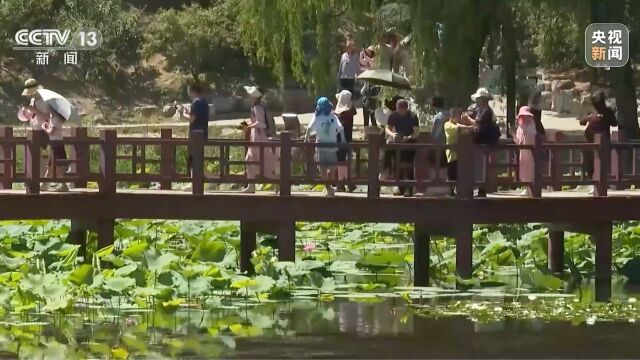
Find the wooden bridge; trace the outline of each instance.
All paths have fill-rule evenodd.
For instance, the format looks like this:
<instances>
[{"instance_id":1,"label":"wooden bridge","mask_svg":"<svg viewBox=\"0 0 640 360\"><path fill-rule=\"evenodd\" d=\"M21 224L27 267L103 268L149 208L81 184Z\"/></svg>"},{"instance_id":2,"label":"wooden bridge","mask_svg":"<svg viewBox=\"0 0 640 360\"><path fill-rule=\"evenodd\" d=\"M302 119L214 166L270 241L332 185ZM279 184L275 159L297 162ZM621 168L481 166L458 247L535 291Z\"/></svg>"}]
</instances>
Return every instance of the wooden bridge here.
<instances>
[{"instance_id":1,"label":"wooden bridge","mask_svg":"<svg viewBox=\"0 0 640 360\"><path fill-rule=\"evenodd\" d=\"M60 141L69 151L70 172L55 175L46 181L73 183L74 187L67 193L40 193L43 153L48 140L43 131L29 131L25 137L13 136L12 127L0 127L0 219L72 219L70 239L84 241L89 230L97 232L100 246L112 243L114 234L114 220L120 218L231 220L241 221L241 270L252 272L250 257L256 245L256 232L277 234L279 258L283 260L295 260L295 221L306 221L414 223L415 285L427 285L429 280L429 237L442 235L455 238L457 248L456 267L461 278L472 276L472 224L543 222L550 224L548 248L549 268L555 272L563 271L564 231L588 233L596 244L596 282L599 300L609 298L612 272L612 221L640 219L640 181L637 154L640 143L626 142L617 135L598 138L595 143L563 142L559 133L550 141L540 139L533 145L517 145L507 141L491 147L473 145L470 136L461 136L454 148L458 155L458 181L448 181L438 169L440 165L429 161L450 147L431 143L428 134L422 134L416 144L385 144L382 135L372 135L365 141L351 143L348 158L348 182L367 192L341 193L331 199L301 188L325 183L318 176L313 156L316 144L295 140L290 132L282 132L278 139L252 144L263 152L272 149L279 155L279 175L277 179L247 179L243 169L249 164L265 168L262 162L247 163L243 153L250 143L244 140L204 139L202 132L194 132L190 139L173 137L171 130L163 129L159 138L118 137L115 130L103 130L98 138L88 136L86 128L73 128L71 136ZM415 180L380 179L381 156L385 151L415 148ZM430 197L396 198L382 191L386 186L412 186L427 195L432 188L456 187L456 197ZM276 185L280 193L241 194L235 191L205 191L206 184L224 185L262 183ZM532 151L535 159L535 175L532 182L519 182L517 173L520 150ZM585 153L592 153L595 171L592 179L581 176ZM568 189L580 185L594 185L594 195ZM474 198L474 187L485 187L491 194L486 198ZM171 190L176 183L191 183L190 192ZM193 156L193 169L190 173L184 164L187 151ZM529 196L514 196L513 188L528 187ZM474 166L482 166L484 177L475 180ZM483 163L474 163L476 151L485 154ZM160 184L158 189L140 188L151 183ZM138 188L123 187L119 184L136 184Z\"/></svg>"}]
</instances>

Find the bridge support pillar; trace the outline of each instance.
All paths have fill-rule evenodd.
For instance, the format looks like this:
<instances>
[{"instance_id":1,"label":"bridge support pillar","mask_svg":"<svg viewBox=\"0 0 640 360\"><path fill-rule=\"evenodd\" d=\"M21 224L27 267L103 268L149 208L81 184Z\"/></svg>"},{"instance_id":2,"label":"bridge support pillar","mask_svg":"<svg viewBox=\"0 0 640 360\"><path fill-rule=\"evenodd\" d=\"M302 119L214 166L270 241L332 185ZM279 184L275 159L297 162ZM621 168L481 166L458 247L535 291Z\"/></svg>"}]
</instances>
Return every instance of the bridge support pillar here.
<instances>
[{"instance_id":1,"label":"bridge support pillar","mask_svg":"<svg viewBox=\"0 0 640 360\"><path fill-rule=\"evenodd\" d=\"M295 221L283 221L278 224L277 234L278 256L280 261L295 261Z\"/></svg>"},{"instance_id":2,"label":"bridge support pillar","mask_svg":"<svg viewBox=\"0 0 640 360\"><path fill-rule=\"evenodd\" d=\"M563 265L564 249L564 231L556 230L549 230L548 249L548 268L551 272L556 273L562 273L564 269Z\"/></svg>"},{"instance_id":3,"label":"bridge support pillar","mask_svg":"<svg viewBox=\"0 0 640 360\"><path fill-rule=\"evenodd\" d=\"M241 240L240 249L240 269L242 272L246 272L251 275L254 273L254 267L251 261L252 252L256 249L256 245L257 235L256 228L250 223L245 221L241 221L240 232L240 242Z\"/></svg>"},{"instance_id":4,"label":"bridge support pillar","mask_svg":"<svg viewBox=\"0 0 640 360\"><path fill-rule=\"evenodd\" d=\"M80 220L72 219L71 222L71 226L68 237L68 242L81 246L78 251L78 255L83 257L85 262L91 261L86 256L87 234L90 229L90 225L85 222Z\"/></svg>"},{"instance_id":5,"label":"bridge support pillar","mask_svg":"<svg viewBox=\"0 0 640 360\"><path fill-rule=\"evenodd\" d=\"M595 261L595 300L605 302L610 300L611 296L612 264L612 222L601 222L599 223L549 223L550 233L560 231L567 231L576 233L589 234L596 248Z\"/></svg>"},{"instance_id":6,"label":"bridge support pillar","mask_svg":"<svg viewBox=\"0 0 640 360\"><path fill-rule=\"evenodd\" d=\"M115 219L98 219L95 223L95 231L97 235L98 245L98 249L100 249L110 245L114 243L114 237Z\"/></svg>"},{"instance_id":7,"label":"bridge support pillar","mask_svg":"<svg viewBox=\"0 0 640 360\"><path fill-rule=\"evenodd\" d=\"M473 226L471 224L459 226L454 230L456 243L456 270L458 275L463 279L471 279L473 270L472 264L473 244Z\"/></svg>"},{"instance_id":8,"label":"bridge support pillar","mask_svg":"<svg viewBox=\"0 0 640 360\"><path fill-rule=\"evenodd\" d=\"M422 224L416 222L414 233L414 286L429 286L429 274L430 258L429 260L430 252L430 236L426 227Z\"/></svg>"},{"instance_id":9,"label":"bridge support pillar","mask_svg":"<svg viewBox=\"0 0 640 360\"><path fill-rule=\"evenodd\" d=\"M612 263L612 225L610 224L600 226L591 234L596 246L595 263L595 273L596 301L609 301L611 297Z\"/></svg>"}]
</instances>

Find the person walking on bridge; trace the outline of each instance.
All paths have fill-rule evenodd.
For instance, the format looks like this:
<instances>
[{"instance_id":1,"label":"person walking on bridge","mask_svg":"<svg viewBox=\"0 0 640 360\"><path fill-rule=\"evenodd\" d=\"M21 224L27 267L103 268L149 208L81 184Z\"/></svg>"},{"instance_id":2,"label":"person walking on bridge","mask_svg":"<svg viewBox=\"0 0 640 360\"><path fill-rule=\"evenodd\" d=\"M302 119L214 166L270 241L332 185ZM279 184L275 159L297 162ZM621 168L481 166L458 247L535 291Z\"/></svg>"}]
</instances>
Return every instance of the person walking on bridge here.
<instances>
[{"instance_id":1,"label":"person walking on bridge","mask_svg":"<svg viewBox=\"0 0 640 360\"><path fill-rule=\"evenodd\" d=\"M527 105L520 108L518 115L518 127L513 137L517 145L534 145L537 134L535 116ZM520 183L531 183L534 181L535 161L532 150L526 149L519 149L519 170L518 172ZM529 191L526 187L525 190L519 195L524 196L528 195Z\"/></svg>"},{"instance_id":2,"label":"person walking on bridge","mask_svg":"<svg viewBox=\"0 0 640 360\"><path fill-rule=\"evenodd\" d=\"M262 102L263 97L263 93L257 86L246 86L245 89L253 102L251 109L251 119L249 124L243 125L245 131L249 132L249 136L250 142L268 142L269 123L267 120L267 111L265 106ZM270 147L264 146L261 153L261 146L249 146L245 158L246 162L258 163L263 160L263 168L264 172L260 174L261 168L259 164L247 164L246 169L247 179L253 180L260 176L270 179L277 178L276 172L277 160L275 155ZM240 191L246 193L255 193L255 184L252 183ZM262 152L264 159L260 156Z\"/></svg>"},{"instance_id":3,"label":"person walking on bridge","mask_svg":"<svg viewBox=\"0 0 640 360\"><path fill-rule=\"evenodd\" d=\"M338 139L343 142L346 140L343 126L333 111L333 107L330 101L326 97L322 97L317 100L317 105L314 116L305 133L305 141L306 143L311 135L315 135L317 144L333 144L336 146L328 146L318 147L316 151L316 159L320 167L321 173L327 182L324 193L328 196L335 196L335 190L332 185L334 176L333 176L338 160Z\"/></svg>"},{"instance_id":4,"label":"person walking on bridge","mask_svg":"<svg viewBox=\"0 0 640 360\"><path fill-rule=\"evenodd\" d=\"M182 109L183 116L188 117L189 121L189 139L193 136L194 131L203 131L205 142L208 137L209 105L208 103L202 94L202 88L196 84L188 85L188 94L192 101L191 105L189 109ZM192 153L193 149L190 149L187 161L187 168L192 172L193 158Z\"/></svg>"}]
</instances>

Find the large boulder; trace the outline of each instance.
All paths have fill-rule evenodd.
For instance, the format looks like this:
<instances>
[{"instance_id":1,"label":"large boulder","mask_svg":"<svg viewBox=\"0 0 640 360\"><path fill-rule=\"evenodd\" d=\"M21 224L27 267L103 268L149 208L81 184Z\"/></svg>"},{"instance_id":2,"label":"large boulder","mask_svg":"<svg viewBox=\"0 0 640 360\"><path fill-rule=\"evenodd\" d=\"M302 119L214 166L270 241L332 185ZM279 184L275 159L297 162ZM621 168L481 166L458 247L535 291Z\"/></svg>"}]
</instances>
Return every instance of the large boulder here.
<instances>
[{"instance_id":1,"label":"large boulder","mask_svg":"<svg viewBox=\"0 0 640 360\"><path fill-rule=\"evenodd\" d=\"M160 111L160 110L159 106L153 105L147 105L143 106L139 106L134 108L134 112L144 117L150 117L154 115L157 115Z\"/></svg>"},{"instance_id":2,"label":"large boulder","mask_svg":"<svg viewBox=\"0 0 640 360\"><path fill-rule=\"evenodd\" d=\"M167 117L168 118L174 116L175 112L176 114L176 109L175 105L167 105L163 107L162 112L163 117Z\"/></svg>"},{"instance_id":3,"label":"large boulder","mask_svg":"<svg viewBox=\"0 0 640 360\"><path fill-rule=\"evenodd\" d=\"M573 81L569 79L564 79L560 80L553 80L551 86L552 93L558 90L567 90L571 89L575 87L575 85Z\"/></svg>"},{"instance_id":4,"label":"large boulder","mask_svg":"<svg viewBox=\"0 0 640 360\"><path fill-rule=\"evenodd\" d=\"M552 93L552 104L551 109L559 113L571 113L574 109L574 100L579 100L579 97L574 90L557 90Z\"/></svg>"},{"instance_id":5,"label":"large boulder","mask_svg":"<svg viewBox=\"0 0 640 360\"><path fill-rule=\"evenodd\" d=\"M542 110L551 110L552 108L552 92L548 91L542 91L541 94L541 98Z\"/></svg>"}]
</instances>

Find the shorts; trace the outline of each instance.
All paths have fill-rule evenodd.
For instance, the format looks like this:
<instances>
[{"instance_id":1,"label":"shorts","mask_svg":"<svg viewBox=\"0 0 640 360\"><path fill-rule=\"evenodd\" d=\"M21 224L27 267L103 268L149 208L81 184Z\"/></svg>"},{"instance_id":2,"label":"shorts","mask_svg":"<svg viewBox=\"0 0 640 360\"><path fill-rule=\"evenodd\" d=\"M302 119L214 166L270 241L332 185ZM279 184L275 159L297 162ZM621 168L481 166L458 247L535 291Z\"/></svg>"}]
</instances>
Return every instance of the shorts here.
<instances>
[{"instance_id":1,"label":"shorts","mask_svg":"<svg viewBox=\"0 0 640 360\"><path fill-rule=\"evenodd\" d=\"M54 159L55 161L55 166L66 166L69 164L64 146L64 144L58 143L51 143L50 147L49 162L49 166L54 166Z\"/></svg>"},{"instance_id":2,"label":"shorts","mask_svg":"<svg viewBox=\"0 0 640 360\"><path fill-rule=\"evenodd\" d=\"M338 161L337 148L328 148L318 148L316 152L316 160L320 166L335 166Z\"/></svg>"}]
</instances>

